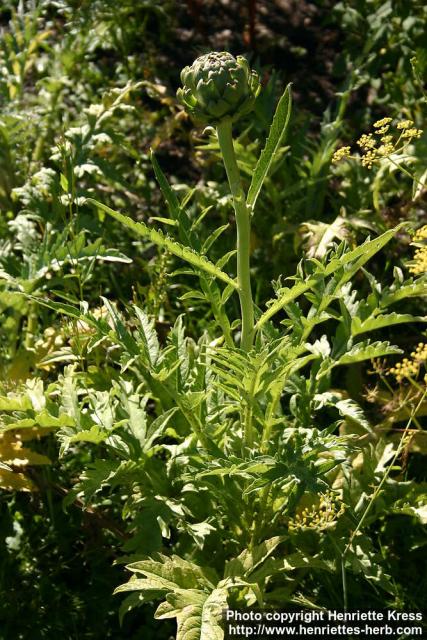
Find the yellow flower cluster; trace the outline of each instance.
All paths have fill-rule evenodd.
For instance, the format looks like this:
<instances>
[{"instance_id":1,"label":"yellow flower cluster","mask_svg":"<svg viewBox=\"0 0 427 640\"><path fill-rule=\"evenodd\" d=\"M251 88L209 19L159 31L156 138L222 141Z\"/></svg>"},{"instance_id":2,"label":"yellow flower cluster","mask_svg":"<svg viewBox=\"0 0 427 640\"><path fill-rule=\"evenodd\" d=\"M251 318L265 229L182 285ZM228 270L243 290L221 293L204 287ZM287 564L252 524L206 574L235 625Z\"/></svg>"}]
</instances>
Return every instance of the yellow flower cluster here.
<instances>
[{"instance_id":1,"label":"yellow flower cluster","mask_svg":"<svg viewBox=\"0 0 427 640\"><path fill-rule=\"evenodd\" d=\"M427 272L427 245L419 248L415 251L413 262L409 268L410 272L415 275L419 275Z\"/></svg>"},{"instance_id":2,"label":"yellow flower cluster","mask_svg":"<svg viewBox=\"0 0 427 640\"><path fill-rule=\"evenodd\" d=\"M358 145L364 150L374 149L376 145L376 141L373 137L373 136L372 132L368 134L363 134L359 140L357 142Z\"/></svg>"},{"instance_id":3,"label":"yellow flower cluster","mask_svg":"<svg viewBox=\"0 0 427 640\"><path fill-rule=\"evenodd\" d=\"M387 142L387 143L380 146L379 147L377 151L379 155L384 156L384 157L392 154L394 150L394 146L391 142Z\"/></svg>"},{"instance_id":4,"label":"yellow flower cluster","mask_svg":"<svg viewBox=\"0 0 427 640\"><path fill-rule=\"evenodd\" d=\"M414 242L422 241L423 240L427 240L427 225L424 225L424 226L418 229L415 233L413 239Z\"/></svg>"},{"instance_id":5,"label":"yellow flower cluster","mask_svg":"<svg viewBox=\"0 0 427 640\"><path fill-rule=\"evenodd\" d=\"M289 520L288 527L290 531L294 531L298 529L309 528L319 530L327 528L337 521L340 516L344 513L345 507L333 491L328 491L327 493L321 494L318 503L309 508L305 508L299 513Z\"/></svg>"},{"instance_id":6,"label":"yellow flower cluster","mask_svg":"<svg viewBox=\"0 0 427 640\"><path fill-rule=\"evenodd\" d=\"M397 124L397 129L404 130L402 129L407 129L413 126L414 122L411 120L403 120Z\"/></svg>"},{"instance_id":7,"label":"yellow flower cluster","mask_svg":"<svg viewBox=\"0 0 427 640\"><path fill-rule=\"evenodd\" d=\"M350 156L350 146L344 146L337 150L334 154L332 160L333 164L338 162L344 158Z\"/></svg>"},{"instance_id":8,"label":"yellow flower cluster","mask_svg":"<svg viewBox=\"0 0 427 640\"><path fill-rule=\"evenodd\" d=\"M360 160L362 165L370 169L377 162L394 154L401 152L414 138L418 138L422 135L423 131L414 127L414 122L411 120L403 120L393 125L393 119L390 117L384 117L373 124L374 131L361 136L357 142L363 154ZM345 158L349 157L356 158L351 155L349 145L338 149L333 155L332 162L336 163ZM390 127L394 127L394 131L388 134Z\"/></svg>"},{"instance_id":9,"label":"yellow flower cluster","mask_svg":"<svg viewBox=\"0 0 427 640\"><path fill-rule=\"evenodd\" d=\"M425 364L427 357L427 344L420 342L411 354L411 358L405 358L400 362L397 363L394 367L390 368L388 373L394 376L397 382L400 383L406 378L415 378L418 376L421 365Z\"/></svg>"},{"instance_id":10,"label":"yellow flower cluster","mask_svg":"<svg viewBox=\"0 0 427 640\"><path fill-rule=\"evenodd\" d=\"M376 152L375 148L376 144L376 141L373 137L373 133L363 134L357 142L358 146L365 152L362 158L362 166L366 166L370 169L376 157Z\"/></svg>"},{"instance_id":11,"label":"yellow flower cluster","mask_svg":"<svg viewBox=\"0 0 427 640\"><path fill-rule=\"evenodd\" d=\"M368 150L364 155L361 160L362 166L366 166L368 169L372 168L373 163L376 159L376 152L372 150Z\"/></svg>"},{"instance_id":12,"label":"yellow flower cluster","mask_svg":"<svg viewBox=\"0 0 427 640\"><path fill-rule=\"evenodd\" d=\"M424 130L413 128L409 128L411 129L406 129L402 134L402 138L407 138L411 139L414 138L418 138L422 135L423 131Z\"/></svg>"},{"instance_id":13,"label":"yellow flower cluster","mask_svg":"<svg viewBox=\"0 0 427 640\"><path fill-rule=\"evenodd\" d=\"M392 122L392 118L388 117L386 117L379 120L373 124L373 127L378 130L374 133L381 135L386 134L390 127L390 123Z\"/></svg>"},{"instance_id":14,"label":"yellow flower cluster","mask_svg":"<svg viewBox=\"0 0 427 640\"><path fill-rule=\"evenodd\" d=\"M419 275L427 272L427 245L416 248L414 256L413 261L408 270L415 275ZM413 243L419 243L427 240L427 225L425 225L417 230L413 238Z\"/></svg>"},{"instance_id":15,"label":"yellow flower cluster","mask_svg":"<svg viewBox=\"0 0 427 640\"><path fill-rule=\"evenodd\" d=\"M378 129L390 124L392 122L392 118L390 117L385 117L377 121L373 124L373 127Z\"/></svg>"}]
</instances>

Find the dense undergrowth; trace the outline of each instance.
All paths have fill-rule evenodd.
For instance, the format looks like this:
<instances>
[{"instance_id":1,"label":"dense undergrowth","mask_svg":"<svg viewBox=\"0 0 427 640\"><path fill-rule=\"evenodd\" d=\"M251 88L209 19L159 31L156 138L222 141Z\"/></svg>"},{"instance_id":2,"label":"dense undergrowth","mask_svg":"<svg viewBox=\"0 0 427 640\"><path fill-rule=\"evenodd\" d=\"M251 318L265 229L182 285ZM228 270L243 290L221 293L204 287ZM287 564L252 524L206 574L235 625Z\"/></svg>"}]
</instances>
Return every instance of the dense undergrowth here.
<instances>
[{"instance_id":1,"label":"dense undergrowth","mask_svg":"<svg viewBox=\"0 0 427 640\"><path fill-rule=\"evenodd\" d=\"M60 2L4 2L0 10L0 639L171 638L222 638L218 613L224 606L395 608L414 611L425 609L426 480L426 288L427 248L425 95L427 10L423 3L376 0L304 3L258 2ZM244 196L252 211L248 252L254 325L242 341L241 310L248 312L237 267L235 207L223 162L230 161L216 122L195 126L176 97L182 67L210 49L245 55L263 84L252 110L233 123L234 147Z\"/></svg>"}]
</instances>

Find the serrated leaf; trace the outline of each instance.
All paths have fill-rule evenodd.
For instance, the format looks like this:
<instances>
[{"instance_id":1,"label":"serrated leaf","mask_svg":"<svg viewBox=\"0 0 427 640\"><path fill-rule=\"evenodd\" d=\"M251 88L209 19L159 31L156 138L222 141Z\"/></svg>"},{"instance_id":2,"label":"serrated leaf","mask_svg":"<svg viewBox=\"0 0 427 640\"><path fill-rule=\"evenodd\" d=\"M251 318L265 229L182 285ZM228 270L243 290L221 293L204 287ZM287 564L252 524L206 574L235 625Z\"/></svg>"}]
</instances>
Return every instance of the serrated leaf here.
<instances>
[{"instance_id":1,"label":"serrated leaf","mask_svg":"<svg viewBox=\"0 0 427 640\"><path fill-rule=\"evenodd\" d=\"M101 428L97 425L93 425L90 429L79 431L68 438L67 439L67 444L66 449L68 448L69 444L77 442L87 442L95 444L99 444L107 439L111 434Z\"/></svg>"},{"instance_id":2,"label":"serrated leaf","mask_svg":"<svg viewBox=\"0 0 427 640\"><path fill-rule=\"evenodd\" d=\"M95 494L108 484L117 472L119 465L116 461L98 459L88 468L83 472L78 483L75 488L76 492L83 492L85 501L87 504Z\"/></svg>"},{"instance_id":3,"label":"serrated leaf","mask_svg":"<svg viewBox=\"0 0 427 640\"><path fill-rule=\"evenodd\" d=\"M427 322L427 316L413 316L409 314L401 314L393 312L389 314L383 314L369 317L366 320L362 320L356 316L352 318L351 327L351 332L353 336L379 329L399 324L415 322Z\"/></svg>"},{"instance_id":4,"label":"serrated leaf","mask_svg":"<svg viewBox=\"0 0 427 640\"><path fill-rule=\"evenodd\" d=\"M387 231L373 240L367 240L359 246L337 258L332 258L328 263L325 269L325 275L332 275L337 269L354 262L351 268L347 270L344 277L340 283L345 283L367 262L387 244L406 223L402 223Z\"/></svg>"},{"instance_id":5,"label":"serrated leaf","mask_svg":"<svg viewBox=\"0 0 427 640\"><path fill-rule=\"evenodd\" d=\"M156 331L155 330L154 323L143 310L136 306L133 308L139 321L140 332L139 333L143 340L144 346L145 346L146 356L152 366L155 366L160 352L160 347Z\"/></svg>"},{"instance_id":6,"label":"serrated leaf","mask_svg":"<svg viewBox=\"0 0 427 640\"><path fill-rule=\"evenodd\" d=\"M248 549L244 550L239 556L227 562L224 574L224 577L241 577L247 577L261 565L275 550L278 546L286 538L283 536L276 536L267 540L266 540L252 550Z\"/></svg>"},{"instance_id":7,"label":"serrated leaf","mask_svg":"<svg viewBox=\"0 0 427 640\"><path fill-rule=\"evenodd\" d=\"M223 588L218 588L209 593L191 590L174 592L167 596L167 601L160 604L155 614L155 619L162 619L177 618L177 631L176 640L223 640L224 634L221 626L222 612L227 605L227 591Z\"/></svg>"},{"instance_id":8,"label":"serrated leaf","mask_svg":"<svg viewBox=\"0 0 427 640\"><path fill-rule=\"evenodd\" d=\"M272 303L259 319L256 324L255 329L258 330L272 317L286 305L296 299L310 288L310 283L304 282L299 282L291 288L284 288L281 293L279 298Z\"/></svg>"},{"instance_id":9,"label":"serrated leaf","mask_svg":"<svg viewBox=\"0 0 427 640\"><path fill-rule=\"evenodd\" d=\"M173 555L169 557L162 554L157 554L149 559L127 565L127 567L130 571L143 574L148 578L154 579L158 580L166 585L173 585L173 588L184 589L197 589L203 587L214 587L212 580L212 571L203 568L189 561L183 559L176 555Z\"/></svg>"},{"instance_id":10,"label":"serrated leaf","mask_svg":"<svg viewBox=\"0 0 427 640\"><path fill-rule=\"evenodd\" d=\"M247 205L253 209L255 208L256 202L262 187L286 133L290 119L292 102L290 88L290 83L286 88L284 93L280 99L275 112L265 146L261 153L255 168L247 197Z\"/></svg>"},{"instance_id":11,"label":"serrated leaf","mask_svg":"<svg viewBox=\"0 0 427 640\"><path fill-rule=\"evenodd\" d=\"M373 431L367 419L364 412L357 402L351 399L342 397L344 394L340 392L329 391L321 394L315 394L314 399L316 411L317 410L325 406L335 407L344 418L349 418L354 421L368 431Z\"/></svg>"},{"instance_id":12,"label":"serrated leaf","mask_svg":"<svg viewBox=\"0 0 427 640\"><path fill-rule=\"evenodd\" d=\"M370 343L369 341L356 344L346 353L341 356L334 364L333 366L340 364L351 364L384 356L389 355L401 354L402 350L392 345L388 342L376 342Z\"/></svg>"},{"instance_id":13,"label":"serrated leaf","mask_svg":"<svg viewBox=\"0 0 427 640\"><path fill-rule=\"evenodd\" d=\"M149 238L153 243L166 249L178 257L192 265L195 269L206 273L223 281L237 289L238 287L237 282L217 267L204 256L181 244L169 237L165 235L159 230L155 229L151 229L142 222L136 222L130 218L91 198L87 198L86 202L104 211L140 236Z\"/></svg>"},{"instance_id":14,"label":"serrated leaf","mask_svg":"<svg viewBox=\"0 0 427 640\"><path fill-rule=\"evenodd\" d=\"M214 589L207 597L205 592L200 592L200 603L183 607L177 617L178 626L176 640L223 640L224 636L224 632L221 625L222 619L222 611L227 607L227 593L225 589Z\"/></svg>"},{"instance_id":15,"label":"serrated leaf","mask_svg":"<svg viewBox=\"0 0 427 640\"><path fill-rule=\"evenodd\" d=\"M157 609L155 617L159 619L177 617L177 640L223 640L223 632L221 627L222 611L227 606L227 590L225 586L214 586L218 583L216 576L212 570L205 569L175 555L170 557L160 554L156 554L151 558L128 565L128 569L136 573L144 574L144 579L133 577L125 584L118 587L114 592L140 591L149 597L163 592L167 599Z\"/></svg>"},{"instance_id":16,"label":"serrated leaf","mask_svg":"<svg viewBox=\"0 0 427 640\"><path fill-rule=\"evenodd\" d=\"M403 283L401 286L397 286L396 290L390 290L385 292L381 299L381 306L387 307L394 303L406 298L424 295L425 297L427 294L427 278L424 277L408 284Z\"/></svg>"},{"instance_id":17,"label":"serrated leaf","mask_svg":"<svg viewBox=\"0 0 427 640\"><path fill-rule=\"evenodd\" d=\"M137 578L133 577L126 583L119 586L114 590L114 594L132 591L140 591L143 595L145 601L147 599L145 595L147 591L150 595L153 591L161 596L170 590L176 589L176 585L163 579L151 578Z\"/></svg>"},{"instance_id":18,"label":"serrated leaf","mask_svg":"<svg viewBox=\"0 0 427 640\"><path fill-rule=\"evenodd\" d=\"M392 229L386 232L374 240L368 240L358 247L345 253L337 258L332 258L325 267L318 261L311 261L316 263L317 267L314 273L307 277L305 281L299 282L289 289L284 289L277 299L268 308L262 315L256 324L255 329L258 330L273 316L285 306L310 289L317 281L319 277L326 277L333 274L341 268L354 263L346 269L341 279L339 284L342 285L349 281L353 276L364 264L387 244L402 227L406 223L403 223Z\"/></svg>"}]
</instances>

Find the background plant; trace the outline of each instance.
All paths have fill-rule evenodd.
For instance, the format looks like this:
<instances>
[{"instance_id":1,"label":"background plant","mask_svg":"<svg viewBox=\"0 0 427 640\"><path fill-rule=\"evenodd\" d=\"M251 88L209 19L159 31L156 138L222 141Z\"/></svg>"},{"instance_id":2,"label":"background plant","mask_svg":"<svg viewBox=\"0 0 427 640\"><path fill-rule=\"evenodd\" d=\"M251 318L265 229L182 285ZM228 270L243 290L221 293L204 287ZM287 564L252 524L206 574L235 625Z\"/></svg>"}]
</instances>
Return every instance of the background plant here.
<instances>
[{"instance_id":1,"label":"background plant","mask_svg":"<svg viewBox=\"0 0 427 640\"><path fill-rule=\"evenodd\" d=\"M210 601L250 604L257 596L274 605L309 603L342 606L341 562L350 534L362 520L355 557L352 547L345 553L348 602L355 607L368 592L375 603L417 608L423 605L425 505L423 363L413 382L387 373L422 344L425 284L418 252L424 240L402 227L363 265L361 254L342 262L370 234L374 239L408 218L416 230L425 223L425 134L411 143L404 166L416 180L384 162L368 171L355 161L330 165L338 146L353 143L383 116L411 120L423 130L423 6L377 3L303 4L290 16L268 4L255 17L255 40L246 40L245 14L221 5L147 4L98 2L89 8L72 3L5 3L2 8L2 93L0 178L2 387L2 474L9 479L2 494L2 632L5 637L160 637L174 634L174 623L152 621L153 606L143 573L145 605L141 608L138 591L122 604L123 628L117 621L118 597L110 594L129 575L120 562L139 562L156 553L179 555L184 575L192 564L213 569L190 586L203 592L224 581ZM250 55L265 84L252 112L234 124L234 147L245 193L286 82L293 81L294 110L286 140L278 145L251 223L251 271L256 323L264 316L251 358L237 350L239 301L232 285L202 268L194 250L235 280L235 231L231 198L216 136L188 124L174 97L181 67L191 62L207 46ZM87 196L149 228L142 237L83 200ZM241 447L241 420L251 426L262 460L247 458ZM15 465L9 445L46 457L51 464ZM190 585L176 583L170 598L179 614ZM170 561L157 557L151 569L161 574ZM94 629L92 612L103 608L103 622ZM209 442L201 447L196 432L205 426ZM12 491L11 479L38 491ZM230 591L226 580L239 580L245 584ZM277 299L267 308L273 279ZM361 58L360 33L367 34ZM296 273L296 283L279 279ZM28 616L17 615L25 601ZM164 604L161 616L175 613ZM200 593L191 606L202 605Z\"/></svg>"}]
</instances>

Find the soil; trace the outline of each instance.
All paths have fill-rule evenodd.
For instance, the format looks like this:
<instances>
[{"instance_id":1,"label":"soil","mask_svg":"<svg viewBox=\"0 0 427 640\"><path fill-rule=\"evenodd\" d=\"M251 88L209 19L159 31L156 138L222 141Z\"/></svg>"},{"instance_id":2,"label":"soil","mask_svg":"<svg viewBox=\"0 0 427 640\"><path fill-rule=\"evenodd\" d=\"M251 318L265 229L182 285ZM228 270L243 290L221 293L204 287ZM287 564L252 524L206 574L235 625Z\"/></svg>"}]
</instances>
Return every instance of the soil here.
<instances>
[{"instance_id":1,"label":"soil","mask_svg":"<svg viewBox=\"0 0 427 640\"><path fill-rule=\"evenodd\" d=\"M303 0L188 0L175 3L175 24L172 31L173 35L167 47L168 57L172 58L177 69L190 63L199 55L211 50L227 50L234 54L246 54L253 64L259 63L264 68L271 67L281 72L284 81L294 83L294 99L303 101L313 114L321 114L334 95L340 80L334 73L334 63L339 53L343 35L337 25L337 21L331 19L334 3L329 0L310 2Z\"/></svg>"}]
</instances>

